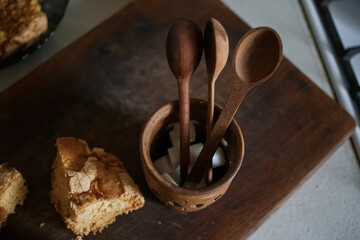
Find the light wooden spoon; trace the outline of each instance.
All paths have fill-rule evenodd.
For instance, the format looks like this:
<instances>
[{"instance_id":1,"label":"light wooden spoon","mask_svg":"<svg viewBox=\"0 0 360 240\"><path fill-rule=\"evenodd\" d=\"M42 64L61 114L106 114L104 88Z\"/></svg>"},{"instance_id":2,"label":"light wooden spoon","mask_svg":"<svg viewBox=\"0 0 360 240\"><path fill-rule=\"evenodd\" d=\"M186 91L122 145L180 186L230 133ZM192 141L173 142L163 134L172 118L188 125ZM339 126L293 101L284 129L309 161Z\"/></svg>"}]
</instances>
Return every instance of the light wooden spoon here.
<instances>
[{"instance_id":1,"label":"light wooden spoon","mask_svg":"<svg viewBox=\"0 0 360 240\"><path fill-rule=\"evenodd\" d=\"M183 184L188 173L190 154L189 146L190 136L189 126L190 116L190 103L189 84L191 77L198 66L202 56L203 46L203 40L202 33L198 26L193 21L186 19L178 19L172 26L167 36L166 52L169 65L178 82L179 102L180 138L180 165L181 185Z\"/></svg>"},{"instance_id":2,"label":"light wooden spoon","mask_svg":"<svg viewBox=\"0 0 360 240\"><path fill-rule=\"evenodd\" d=\"M215 83L219 75L223 69L226 64L228 58L229 50L229 43L228 36L225 29L219 21L212 17L211 20L207 22L204 33L204 51L206 64L207 68L208 82L208 100L207 123L207 139L209 138L213 125L214 102L215 88ZM207 182L210 183L212 180L212 158L210 160L207 178Z\"/></svg>"},{"instance_id":3,"label":"light wooden spoon","mask_svg":"<svg viewBox=\"0 0 360 240\"><path fill-rule=\"evenodd\" d=\"M209 161L213 156L220 142L246 94L253 88L269 79L275 72L279 66L282 59L282 45L280 37L275 30L267 27L261 27L250 30L242 37L238 43L233 55L233 66L237 76L234 80L232 90L223 110L220 115L211 133L195 163L184 185L186 187L192 188L197 186L207 169Z\"/></svg>"}]
</instances>

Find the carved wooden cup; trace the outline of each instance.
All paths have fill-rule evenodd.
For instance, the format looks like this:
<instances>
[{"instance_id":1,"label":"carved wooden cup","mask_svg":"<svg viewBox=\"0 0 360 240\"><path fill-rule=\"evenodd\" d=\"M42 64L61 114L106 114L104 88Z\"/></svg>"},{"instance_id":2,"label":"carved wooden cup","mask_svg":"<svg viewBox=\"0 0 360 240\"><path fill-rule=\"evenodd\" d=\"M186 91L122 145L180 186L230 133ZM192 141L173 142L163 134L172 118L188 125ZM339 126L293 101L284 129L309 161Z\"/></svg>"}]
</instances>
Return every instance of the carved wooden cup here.
<instances>
[{"instance_id":1,"label":"carved wooden cup","mask_svg":"<svg viewBox=\"0 0 360 240\"><path fill-rule=\"evenodd\" d=\"M173 101L158 109L150 118L145 125L140 140L140 152L144 173L149 187L156 197L166 205L176 210L187 212L196 211L205 208L216 201L225 194L230 184L240 168L243 159L244 151L244 142L242 133L236 121L233 119L224 138L227 142L227 146L223 147L227 157L227 166L223 169L223 173L215 182L208 186L196 189L190 189L176 186L162 178L160 174L153 165L153 161L162 156L167 154L167 148L171 147L168 135L169 130L168 128L169 124L179 121L179 108L178 101ZM207 102L203 100L191 99L190 104L190 114L191 120L197 121L196 128L196 142L204 142L206 136L207 108ZM215 106L214 117L215 121L222 110L219 106Z\"/></svg>"}]
</instances>

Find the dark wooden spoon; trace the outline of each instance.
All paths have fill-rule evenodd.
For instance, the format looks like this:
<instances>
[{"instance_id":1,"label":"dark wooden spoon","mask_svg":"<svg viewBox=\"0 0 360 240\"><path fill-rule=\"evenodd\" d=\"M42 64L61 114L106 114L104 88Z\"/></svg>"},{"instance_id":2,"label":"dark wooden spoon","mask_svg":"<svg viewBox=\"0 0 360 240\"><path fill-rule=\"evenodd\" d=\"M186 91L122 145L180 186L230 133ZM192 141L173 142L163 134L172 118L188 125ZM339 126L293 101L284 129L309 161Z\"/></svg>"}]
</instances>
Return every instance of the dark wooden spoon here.
<instances>
[{"instance_id":1,"label":"dark wooden spoon","mask_svg":"<svg viewBox=\"0 0 360 240\"><path fill-rule=\"evenodd\" d=\"M203 39L201 30L193 21L186 19L178 19L172 26L167 36L166 52L169 65L178 82L179 102L180 134L180 164L181 184L183 184L188 173L190 154L190 150L189 146L190 136L189 126L190 118L190 104L189 83L192 76L198 66L202 56L203 46Z\"/></svg>"},{"instance_id":2,"label":"dark wooden spoon","mask_svg":"<svg viewBox=\"0 0 360 240\"><path fill-rule=\"evenodd\" d=\"M192 188L197 186L204 174L208 168L209 164L208 160L212 158L220 142L246 94L253 88L269 79L275 72L279 66L282 59L282 45L280 37L275 30L267 27L260 27L251 30L242 37L238 43L233 55L233 65L237 77L234 80L232 90L223 110L210 134L209 138L206 142L195 163L188 177L184 186Z\"/></svg>"}]
</instances>

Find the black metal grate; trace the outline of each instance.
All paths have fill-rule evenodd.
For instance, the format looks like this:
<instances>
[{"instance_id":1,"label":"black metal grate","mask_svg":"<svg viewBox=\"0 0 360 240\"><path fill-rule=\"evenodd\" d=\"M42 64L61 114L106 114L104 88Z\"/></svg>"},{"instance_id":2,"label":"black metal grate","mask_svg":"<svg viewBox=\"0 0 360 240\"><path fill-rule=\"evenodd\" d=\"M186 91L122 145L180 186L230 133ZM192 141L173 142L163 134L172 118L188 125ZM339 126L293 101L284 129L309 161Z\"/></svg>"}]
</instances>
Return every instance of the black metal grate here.
<instances>
[{"instance_id":1,"label":"black metal grate","mask_svg":"<svg viewBox=\"0 0 360 240\"><path fill-rule=\"evenodd\" d=\"M354 101L356 102L358 110L360 109L360 79L357 79L352 66L351 67L350 59L355 55L360 53L360 45L346 49L344 49L343 45L330 12L329 8L329 4L335 0L321 0L319 1L314 1L318 12L322 22L325 27L328 37L329 38L339 63L346 77L347 82L349 87L349 92ZM360 15L360 8L359 13ZM360 27L360 21L359 24Z\"/></svg>"}]
</instances>

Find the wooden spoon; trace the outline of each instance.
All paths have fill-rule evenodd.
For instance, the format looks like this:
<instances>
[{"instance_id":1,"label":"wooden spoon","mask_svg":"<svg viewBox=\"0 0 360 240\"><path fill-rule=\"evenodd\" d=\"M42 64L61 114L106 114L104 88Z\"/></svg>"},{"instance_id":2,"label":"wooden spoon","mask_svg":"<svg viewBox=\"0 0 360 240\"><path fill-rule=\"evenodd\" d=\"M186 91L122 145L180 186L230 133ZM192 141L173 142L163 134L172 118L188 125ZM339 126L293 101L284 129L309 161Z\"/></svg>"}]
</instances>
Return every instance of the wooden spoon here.
<instances>
[{"instance_id":1,"label":"wooden spoon","mask_svg":"<svg viewBox=\"0 0 360 240\"><path fill-rule=\"evenodd\" d=\"M214 102L215 88L215 83L219 75L223 69L226 64L228 58L229 48L229 43L228 36L225 29L219 21L212 17L211 20L207 22L204 33L204 47L205 59L207 68L208 82L208 95L207 128L207 138L209 138L212 129L213 123ZM212 158L210 160L207 178L209 184L212 180Z\"/></svg>"},{"instance_id":2,"label":"wooden spoon","mask_svg":"<svg viewBox=\"0 0 360 240\"><path fill-rule=\"evenodd\" d=\"M166 52L169 65L178 82L180 130L180 164L181 186L184 182L188 173L190 154L189 145L190 133L189 129L190 113L190 106L189 83L192 75L198 66L202 56L203 46L203 39L201 30L193 21L186 19L178 19L172 26L167 36Z\"/></svg>"},{"instance_id":3,"label":"wooden spoon","mask_svg":"<svg viewBox=\"0 0 360 240\"><path fill-rule=\"evenodd\" d=\"M218 146L243 99L250 90L269 79L275 72L279 66L282 58L282 45L280 37L275 30L267 27L261 27L250 30L242 37L238 43L233 56L233 65L237 76L234 80L232 90L223 110L220 115L210 135L210 137L206 142L191 171L187 178L186 182L184 186L192 188L197 186L199 182L208 168L209 161L213 156Z\"/></svg>"}]
</instances>

